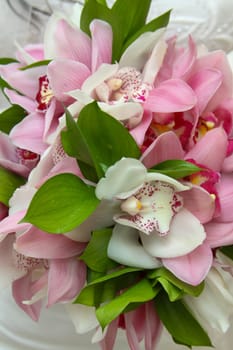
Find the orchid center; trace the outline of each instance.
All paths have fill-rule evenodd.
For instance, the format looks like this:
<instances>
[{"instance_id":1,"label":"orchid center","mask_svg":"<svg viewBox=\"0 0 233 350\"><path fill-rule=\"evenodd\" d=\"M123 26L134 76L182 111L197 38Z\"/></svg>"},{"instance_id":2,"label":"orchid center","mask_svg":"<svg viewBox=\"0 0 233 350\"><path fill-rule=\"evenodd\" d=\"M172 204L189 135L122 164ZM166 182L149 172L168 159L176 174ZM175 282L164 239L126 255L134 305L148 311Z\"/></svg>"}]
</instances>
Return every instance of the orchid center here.
<instances>
[{"instance_id":1,"label":"orchid center","mask_svg":"<svg viewBox=\"0 0 233 350\"><path fill-rule=\"evenodd\" d=\"M45 75L39 78L39 90L36 96L36 100L38 103L37 109L41 111L46 111L50 104L51 100L54 97L53 92L49 84L49 81L47 75Z\"/></svg>"},{"instance_id":2,"label":"orchid center","mask_svg":"<svg viewBox=\"0 0 233 350\"><path fill-rule=\"evenodd\" d=\"M121 208L123 213L114 219L119 223L135 227L144 233L149 234L153 231L157 231L160 235L164 235L168 233L171 221L173 217L183 206L182 197L176 193L174 188L171 184L161 181L150 181L152 182L147 182L133 195L122 201Z\"/></svg>"}]
</instances>

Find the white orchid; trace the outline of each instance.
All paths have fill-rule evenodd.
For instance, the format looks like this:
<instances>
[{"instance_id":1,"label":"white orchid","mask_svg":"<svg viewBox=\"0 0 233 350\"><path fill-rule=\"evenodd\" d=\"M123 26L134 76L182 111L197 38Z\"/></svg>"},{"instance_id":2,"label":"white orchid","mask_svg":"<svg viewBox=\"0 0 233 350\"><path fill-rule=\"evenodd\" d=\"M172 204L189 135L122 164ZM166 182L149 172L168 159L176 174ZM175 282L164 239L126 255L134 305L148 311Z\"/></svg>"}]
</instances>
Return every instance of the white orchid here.
<instances>
[{"instance_id":1,"label":"white orchid","mask_svg":"<svg viewBox=\"0 0 233 350\"><path fill-rule=\"evenodd\" d=\"M183 191L187 191L191 188L165 175L154 172L148 172L145 166L138 160L130 158L123 158L107 170L105 177L100 180L96 188L96 195L99 199L116 202L118 203L118 211L113 218L116 223L108 248L108 256L122 264L146 268L152 268L157 267L162 263L156 258L174 258L186 255L194 250L203 243L206 235L203 227L197 218L189 211L184 206L181 194Z\"/></svg>"}]
</instances>

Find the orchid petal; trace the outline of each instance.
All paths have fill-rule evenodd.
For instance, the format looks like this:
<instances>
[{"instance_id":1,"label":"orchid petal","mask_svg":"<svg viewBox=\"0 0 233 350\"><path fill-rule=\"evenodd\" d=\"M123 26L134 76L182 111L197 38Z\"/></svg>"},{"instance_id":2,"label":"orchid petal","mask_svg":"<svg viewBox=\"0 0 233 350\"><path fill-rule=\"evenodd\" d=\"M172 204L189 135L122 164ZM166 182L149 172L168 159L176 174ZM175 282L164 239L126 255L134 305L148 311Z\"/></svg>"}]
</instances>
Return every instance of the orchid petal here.
<instances>
[{"instance_id":1,"label":"orchid petal","mask_svg":"<svg viewBox=\"0 0 233 350\"><path fill-rule=\"evenodd\" d=\"M96 194L97 198L102 199L111 199L119 193L129 191L142 185L143 181L144 182L147 171L145 167L137 160L132 158L122 158L120 161L116 162L113 166L109 167L106 173L104 178L100 179L96 187Z\"/></svg>"},{"instance_id":2,"label":"orchid petal","mask_svg":"<svg viewBox=\"0 0 233 350\"><path fill-rule=\"evenodd\" d=\"M91 95L91 94L96 87L106 80L107 80L116 74L119 67L118 64L102 64L95 73L94 73L88 78L86 80L82 86L82 89L86 94Z\"/></svg>"},{"instance_id":3,"label":"orchid petal","mask_svg":"<svg viewBox=\"0 0 233 350\"><path fill-rule=\"evenodd\" d=\"M119 63L120 67L124 67L131 66L140 71L141 71L145 64L148 59L148 58L157 42L160 40L163 35L164 31L164 29L160 29L154 32L148 32L144 33L137 38L124 52L121 58Z\"/></svg>"},{"instance_id":4,"label":"orchid petal","mask_svg":"<svg viewBox=\"0 0 233 350\"><path fill-rule=\"evenodd\" d=\"M32 226L30 224L26 223L19 223L19 222L25 215L26 211L24 210L25 211L18 212L12 215L10 215L3 219L0 223L0 241L1 241L9 234L14 232L23 231L28 229Z\"/></svg>"},{"instance_id":5,"label":"orchid petal","mask_svg":"<svg viewBox=\"0 0 233 350\"><path fill-rule=\"evenodd\" d=\"M183 208L174 216L170 226L170 231L167 235L163 236L159 236L156 231L148 235L140 233L141 240L145 250L151 255L155 257L166 258L173 258L181 256L189 253L195 249L202 244L206 236L205 232L203 227L197 219L197 218L184 208Z\"/></svg>"},{"instance_id":6,"label":"orchid petal","mask_svg":"<svg viewBox=\"0 0 233 350\"><path fill-rule=\"evenodd\" d=\"M104 338L100 341L101 350L113 350L114 345L115 343L118 327L118 318L111 322L105 330ZM97 340L93 339L92 338L92 343L93 343ZM103 334L103 331L102 332Z\"/></svg>"},{"instance_id":7,"label":"orchid petal","mask_svg":"<svg viewBox=\"0 0 233 350\"><path fill-rule=\"evenodd\" d=\"M4 90L4 91L7 96L12 104L15 104L20 106L24 109L29 113L34 112L37 107L37 103L29 98L25 96L19 94L13 90L7 89Z\"/></svg>"},{"instance_id":8,"label":"orchid petal","mask_svg":"<svg viewBox=\"0 0 233 350\"><path fill-rule=\"evenodd\" d=\"M64 302L71 301L80 291L83 287L86 279L86 268L84 263L76 258L64 259L54 259L50 262L48 278L48 307L56 303L60 302Z\"/></svg>"},{"instance_id":9,"label":"orchid petal","mask_svg":"<svg viewBox=\"0 0 233 350\"><path fill-rule=\"evenodd\" d=\"M229 245L232 245L233 239L233 222L225 223L211 222L205 225L205 229L207 236L207 241L209 245L213 248Z\"/></svg>"},{"instance_id":10,"label":"orchid petal","mask_svg":"<svg viewBox=\"0 0 233 350\"><path fill-rule=\"evenodd\" d=\"M131 137L132 135L136 142L140 147L142 145L145 137L146 132L151 123L152 119L152 113L148 112L144 112L141 122L132 129L130 131Z\"/></svg>"},{"instance_id":11,"label":"orchid petal","mask_svg":"<svg viewBox=\"0 0 233 350\"><path fill-rule=\"evenodd\" d=\"M147 149L143 154L141 158L142 163L148 168L150 168L159 163L167 160L176 159L183 159L184 155L184 152L181 144L179 139L174 132L170 131L159 135L156 139Z\"/></svg>"},{"instance_id":12,"label":"orchid petal","mask_svg":"<svg viewBox=\"0 0 233 350\"><path fill-rule=\"evenodd\" d=\"M213 217L215 210L215 200L211 197L210 193L206 191L206 190L199 186L194 186L187 192L182 192L182 194L181 195L184 201L184 207L192 213L202 224L207 222L211 220Z\"/></svg>"},{"instance_id":13,"label":"orchid petal","mask_svg":"<svg viewBox=\"0 0 233 350\"><path fill-rule=\"evenodd\" d=\"M221 212L220 210L220 215L216 218L218 222L232 222L233 220L233 179L232 174L222 174L221 179L221 180L217 185L216 189L217 191L220 204Z\"/></svg>"},{"instance_id":14,"label":"orchid petal","mask_svg":"<svg viewBox=\"0 0 233 350\"><path fill-rule=\"evenodd\" d=\"M149 110L153 112L165 113L178 112L189 110L196 104L196 97L192 89L184 81L177 79L171 79L163 82L157 87L151 90L144 104L144 108Z\"/></svg>"},{"instance_id":15,"label":"orchid petal","mask_svg":"<svg viewBox=\"0 0 233 350\"><path fill-rule=\"evenodd\" d=\"M108 247L108 255L111 259L116 261L121 264L128 266L136 267L140 267L148 269L156 268L160 266L160 262L155 258L151 257L143 248L141 244L139 243L138 238L138 234L136 230L127 226L123 226L118 224L114 227L112 235Z\"/></svg>"},{"instance_id":16,"label":"orchid petal","mask_svg":"<svg viewBox=\"0 0 233 350\"><path fill-rule=\"evenodd\" d=\"M199 71L190 78L188 82L191 87L194 91L197 96L197 103L198 111L199 115L202 114L208 103L215 93L221 84L222 82L222 76L221 71L219 71L215 69L207 69L207 68Z\"/></svg>"},{"instance_id":17,"label":"orchid petal","mask_svg":"<svg viewBox=\"0 0 233 350\"><path fill-rule=\"evenodd\" d=\"M123 103L109 104L101 102L99 102L98 105L100 109L114 117L116 119L120 121L128 121L131 127L135 127L134 126L139 124L142 118L143 112L143 108L140 103L133 102Z\"/></svg>"},{"instance_id":18,"label":"orchid petal","mask_svg":"<svg viewBox=\"0 0 233 350\"><path fill-rule=\"evenodd\" d=\"M91 34L92 40L92 72L95 72L102 63L111 63L112 53L112 37L113 35L111 26L106 22L99 20L95 20L91 22L90 27Z\"/></svg>"},{"instance_id":19,"label":"orchid petal","mask_svg":"<svg viewBox=\"0 0 233 350\"><path fill-rule=\"evenodd\" d=\"M202 244L189 254L175 258L165 259L162 260L165 267L173 273L177 277L181 280L189 284L193 285L197 285L201 283L205 278L209 271L212 265L213 259L213 255L211 249L208 244Z\"/></svg>"},{"instance_id":20,"label":"orchid petal","mask_svg":"<svg viewBox=\"0 0 233 350\"><path fill-rule=\"evenodd\" d=\"M27 305L22 302L25 300L29 300L32 298L33 294L32 289L32 285L33 283L31 279L31 274L28 274L14 281L12 285L12 290L13 296L18 306L30 316L34 321L38 321L42 304L41 305L41 301L39 301L32 305Z\"/></svg>"},{"instance_id":21,"label":"orchid petal","mask_svg":"<svg viewBox=\"0 0 233 350\"><path fill-rule=\"evenodd\" d=\"M159 41L158 42L155 46L149 59L145 65L142 74L143 78L143 82L146 83L153 85L155 79L158 72L161 67L167 48L167 43L163 39Z\"/></svg>"},{"instance_id":22,"label":"orchid petal","mask_svg":"<svg viewBox=\"0 0 233 350\"><path fill-rule=\"evenodd\" d=\"M36 61L42 61L44 58L44 52L43 45L41 44L30 44L28 45L27 45L22 48L20 46L20 50L16 52L16 57L18 60L19 61L24 64L27 65Z\"/></svg>"},{"instance_id":23,"label":"orchid petal","mask_svg":"<svg viewBox=\"0 0 233 350\"><path fill-rule=\"evenodd\" d=\"M226 332L230 326L230 316L232 316L233 297L232 294L232 278L228 273L221 269L212 268L206 278L205 283L205 287L202 293L196 298L189 296L185 296L184 299L188 306L192 311L197 319L203 326L208 324L212 329L217 330L222 333Z\"/></svg>"},{"instance_id":24,"label":"orchid petal","mask_svg":"<svg viewBox=\"0 0 233 350\"><path fill-rule=\"evenodd\" d=\"M2 289L10 285L11 285L12 281L21 277L25 275L25 271L19 269L15 266L13 256L13 246L15 239L15 235L13 234L9 234L0 244L0 288Z\"/></svg>"},{"instance_id":25,"label":"orchid petal","mask_svg":"<svg viewBox=\"0 0 233 350\"><path fill-rule=\"evenodd\" d=\"M87 78L90 74L90 70L82 63L70 60L58 59L60 60L55 60L51 62L48 66L48 77L51 88L56 98L61 101L65 101L69 97L65 93L72 90L80 89L83 83Z\"/></svg>"},{"instance_id":26,"label":"orchid petal","mask_svg":"<svg viewBox=\"0 0 233 350\"><path fill-rule=\"evenodd\" d=\"M161 321L160 320L158 316L153 307L153 302L147 302L145 305L145 315L146 319L145 326L145 350L155 349L155 347L159 339L162 329Z\"/></svg>"},{"instance_id":27,"label":"orchid petal","mask_svg":"<svg viewBox=\"0 0 233 350\"><path fill-rule=\"evenodd\" d=\"M190 71L193 66L196 59L197 53L196 45L195 44L191 36L189 36L189 38L188 47L182 52L178 56L175 60L172 69L172 77L175 78L179 78L183 77L184 80L184 78Z\"/></svg>"},{"instance_id":28,"label":"orchid petal","mask_svg":"<svg viewBox=\"0 0 233 350\"><path fill-rule=\"evenodd\" d=\"M93 307L88 306L80 304L66 304L66 308L71 319L75 327L76 332L79 334L83 334L88 332L96 328L99 324L95 314L95 308Z\"/></svg>"},{"instance_id":29,"label":"orchid petal","mask_svg":"<svg viewBox=\"0 0 233 350\"><path fill-rule=\"evenodd\" d=\"M58 59L69 59L80 62L84 64L90 69L91 67L91 41L87 34L83 32L78 28L73 27L65 20L54 15L50 19L47 25L45 33L45 41L44 39L45 47L45 55L47 58Z\"/></svg>"},{"instance_id":30,"label":"orchid petal","mask_svg":"<svg viewBox=\"0 0 233 350\"><path fill-rule=\"evenodd\" d=\"M44 121L44 116L38 113L33 113L24 118L23 120L12 129L10 133L10 137L14 143L14 144L23 149L26 149L38 154L43 153L47 147L43 141Z\"/></svg>"},{"instance_id":31,"label":"orchid petal","mask_svg":"<svg viewBox=\"0 0 233 350\"><path fill-rule=\"evenodd\" d=\"M220 127L209 131L204 137L203 136L186 155L186 159L194 159L198 163L203 165L215 171L220 171L226 154L228 145L227 136L224 130Z\"/></svg>"},{"instance_id":32,"label":"orchid petal","mask_svg":"<svg viewBox=\"0 0 233 350\"><path fill-rule=\"evenodd\" d=\"M25 233L21 235L16 239L15 248L17 251L24 255L42 259L62 259L67 258L81 254L86 245L82 243L75 242L63 235L55 235L44 232L34 227L33 227Z\"/></svg>"}]
</instances>

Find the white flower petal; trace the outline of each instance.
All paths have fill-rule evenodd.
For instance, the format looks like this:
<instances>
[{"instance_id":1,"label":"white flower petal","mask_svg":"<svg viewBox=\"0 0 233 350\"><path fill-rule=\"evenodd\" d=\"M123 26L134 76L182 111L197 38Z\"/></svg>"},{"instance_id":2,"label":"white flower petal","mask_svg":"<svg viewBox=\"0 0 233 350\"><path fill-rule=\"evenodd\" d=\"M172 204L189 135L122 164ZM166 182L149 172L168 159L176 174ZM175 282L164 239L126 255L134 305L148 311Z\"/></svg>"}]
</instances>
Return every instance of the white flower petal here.
<instances>
[{"instance_id":1,"label":"white flower petal","mask_svg":"<svg viewBox=\"0 0 233 350\"><path fill-rule=\"evenodd\" d=\"M141 120L143 115L143 108L140 103L133 102L110 104L99 102L98 104L101 109L102 110L107 113L114 117L116 119L120 121L123 121L130 120L130 127L135 126L140 123Z\"/></svg>"},{"instance_id":2,"label":"white flower petal","mask_svg":"<svg viewBox=\"0 0 233 350\"><path fill-rule=\"evenodd\" d=\"M119 263L128 266L150 269L159 267L162 264L156 259L151 256L144 250L143 246L139 243L138 238L139 238L138 233L135 229L128 227L120 225L116 225L113 230L113 233L109 243L108 250L108 256Z\"/></svg>"},{"instance_id":3,"label":"white flower petal","mask_svg":"<svg viewBox=\"0 0 233 350\"><path fill-rule=\"evenodd\" d=\"M156 232L152 232L149 236L142 233L140 235L143 245L146 251L150 254L155 257L166 258L171 258L181 256L189 253L199 246L204 240L206 236L205 232L203 227L197 219L197 218L184 208L182 208L173 218L170 227L170 232L165 236L159 236Z\"/></svg>"},{"instance_id":4,"label":"white flower petal","mask_svg":"<svg viewBox=\"0 0 233 350\"><path fill-rule=\"evenodd\" d=\"M123 192L127 192L139 187L144 182L147 171L142 163L136 159L130 158L122 158L122 159L109 168L106 173L104 178L99 181L96 187L96 194L97 198L102 199L111 199L117 195Z\"/></svg>"},{"instance_id":5,"label":"white flower petal","mask_svg":"<svg viewBox=\"0 0 233 350\"><path fill-rule=\"evenodd\" d=\"M99 324L95 314L95 308L93 307L88 306L80 304L66 304L66 308L78 334L83 334L88 332L96 328Z\"/></svg>"},{"instance_id":6,"label":"white flower petal","mask_svg":"<svg viewBox=\"0 0 233 350\"><path fill-rule=\"evenodd\" d=\"M120 67L125 67L129 66L133 67L138 70L141 71L145 64L148 59L148 58L157 42L159 41L164 32L164 29L160 29L154 32L148 32L144 33L137 39L126 49L121 58L119 63Z\"/></svg>"},{"instance_id":7,"label":"white flower petal","mask_svg":"<svg viewBox=\"0 0 233 350\"><path fill-rule=\"evenodd\" d=\"M118 69L118 64L102 64L97 71L90 76L90 77L86 79L82 86L82 89L86 94L91 95L91 94L96 87L106 80L115 75Z\"/></svg>"},{"instance_id":8,"label":"white flower petal","mask_svg":"<svg viewBox=\"0 0 233 350\"><path fill-rule=\"evenodd\" d=\"M145 181L149 182L152 181L158 181L165 182L173 186L176 192L185 191L190 189L190 186L182 184L182 183L166 175L159 173L153 172L149 172L151 173L147 173Z\"/></svg>"}]
</instances>

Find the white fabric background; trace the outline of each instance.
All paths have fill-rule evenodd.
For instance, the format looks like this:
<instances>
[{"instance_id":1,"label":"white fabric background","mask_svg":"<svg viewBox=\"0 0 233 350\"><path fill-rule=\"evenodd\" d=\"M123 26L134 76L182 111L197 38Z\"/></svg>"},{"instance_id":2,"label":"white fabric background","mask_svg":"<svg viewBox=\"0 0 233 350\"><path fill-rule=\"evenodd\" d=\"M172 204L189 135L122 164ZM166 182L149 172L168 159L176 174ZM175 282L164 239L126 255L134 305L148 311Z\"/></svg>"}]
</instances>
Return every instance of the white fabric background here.
<instances>
[{"instance_id":1,"label":"white fabric background","mask_svg":"<svg viewBox=\"0 0 233 350\"><path fill-rule=\"evenodd\" d=\"M90 335L80 337L76 334L73 326L62 306L58 306L54 307L50 310L44 310L39 323L35 323L28 318L15 304L10 295L10 290L7 289L0 292L0 350L93 350L98 349L98 345L90 345ZM178 33L183 41L191 32L196 40L203 41L210 49L221 48L229 52L233 47L233 4L232 0L154 0L150 16L157 15L172 7L174 8L169 27L170 34ZM13 13L7 4L6 0L0 0L0 56L9 56L13 54L14 50L14 41L16 40L22 45L29 42L33 42L41 37L43 32L46 16L40 15L37 19L37 26L32 26L31 21L33 14L32 7L28 6L22 11L22 5L24 1L18 0L10 0L23 15L25 19L22 19ZM216 350L232 350L233 335L231 337L232 329L222 338L214 333L215 338L218 338ZM164 333L157 350L182 350L187 348L174 345L171 341L168 335ZM44 0L27 0L28 3L39 6L43 9L47 10ZM126 350L128 348L124 340L120 337L116 350ZM62 7L60 3L59 8L63 10L70 10L64 1ZM49 3L57 8L59 2L58 0L53 0ZM5 102L0 99L0 111L5 106ZM198 348L203 350L208 348Z\"/></svg>"}]
</instances>

